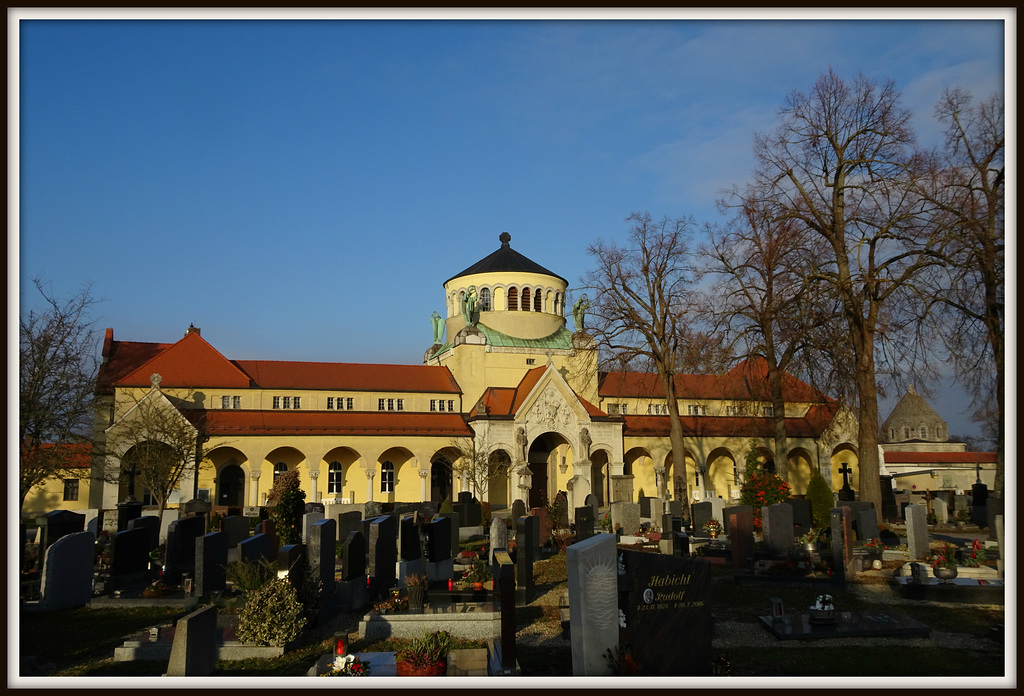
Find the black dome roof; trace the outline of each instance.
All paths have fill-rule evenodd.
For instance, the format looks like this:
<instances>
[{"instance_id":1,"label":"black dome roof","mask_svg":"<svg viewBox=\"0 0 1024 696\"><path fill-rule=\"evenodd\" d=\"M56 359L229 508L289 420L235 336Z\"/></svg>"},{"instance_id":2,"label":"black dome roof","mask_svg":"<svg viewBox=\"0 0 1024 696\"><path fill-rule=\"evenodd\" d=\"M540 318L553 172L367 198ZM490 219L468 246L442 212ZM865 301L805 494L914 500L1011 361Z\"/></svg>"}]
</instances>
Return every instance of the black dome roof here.
<instances>
[{"instance_id":1,"label":"black dome roof","mask_svg":"<svg viewBox=\"0 0 1024 696\"><path fill-rule=\"evenodd\" d=\"M445 284L456 278L473 274L495 272L522 272L542 274L557 278L568 286L568 281L524 256L510 247L511 235L504 231L499 237L501 244L500 248L488 256L447 280Z\"/></svg>"}]
</instances>

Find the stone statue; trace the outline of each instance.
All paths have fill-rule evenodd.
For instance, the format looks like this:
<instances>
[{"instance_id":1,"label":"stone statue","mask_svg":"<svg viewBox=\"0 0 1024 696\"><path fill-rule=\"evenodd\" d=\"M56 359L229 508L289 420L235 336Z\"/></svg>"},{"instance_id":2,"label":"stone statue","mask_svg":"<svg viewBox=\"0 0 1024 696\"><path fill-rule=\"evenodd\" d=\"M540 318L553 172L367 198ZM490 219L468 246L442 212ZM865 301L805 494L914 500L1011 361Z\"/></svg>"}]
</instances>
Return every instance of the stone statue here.
<instances>
[{"instance_id":1,"label":"stone statue","mask_svg":"<svg viewBox=\"0 0 1024 696\"><path fill-rule=\"evenodd\" d=\"M573 317L575 325L577 331L584 331L584 322L586 310L589 308L589 302L587 294L583 294L579 300L573 305Z\"/></svg>"},{"instance_id":2,"label":"stone statue","mask_svg":"<svg viewBox=\"0 0 1024 696\"><path fill-rule=\"evenodd\" d=\"M592 441L587 428L581 428L580 436L582 447L582 452L585 459L590 460L590 454Z\"/></svg>"},{"instance_id":3,"label":"stone statue","mask_svg":"<svg viewBox=\"0 0 1024 696\"><path fill-rule=\"evenodd\" d=\"M434 311L430 317L433 330L433 344L442 344L445 327L444 321L437 311Z\"/></svg>"},{"instance_id":4,"label":"stone statue","mask_svg":"<svg viewBox=\"0 0 1024 696\"><path fill-rule=\"evenodd\" d=\"M475 286L471 286L463 297L461 305L462 313L465 322L467 326L474 325L473 318L476 308L476 290Z\"/></svg>"},{"instance_id":5,"label":"stone statue","mask_svg":"<svg viewBox=\"0 0 1024 696\"><path fill-rule=\"evenodd\" d=\"M527 444L528 442L525 429L521 427L517 429L516 437L516 441L520 457L520 461L527 462Z\"/></svg>"}]
</instances>

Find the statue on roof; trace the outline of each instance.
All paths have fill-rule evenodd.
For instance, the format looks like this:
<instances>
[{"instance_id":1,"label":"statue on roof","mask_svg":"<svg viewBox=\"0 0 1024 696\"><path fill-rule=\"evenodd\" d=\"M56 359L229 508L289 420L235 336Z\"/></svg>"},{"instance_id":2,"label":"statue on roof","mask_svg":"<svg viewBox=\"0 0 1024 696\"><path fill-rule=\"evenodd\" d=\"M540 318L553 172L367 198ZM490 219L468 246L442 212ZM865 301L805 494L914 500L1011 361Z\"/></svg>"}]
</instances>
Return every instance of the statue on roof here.
<instances>
[{"instance_id":1,"label":"statue on roof","mask_svg":"<svg viewBox=\"0 0 1024 696\"><path fill-rule=\"evenodd\" d=\"M438 345L442 343L445 329L445 325L444 321L437 311L435 310L430 317L433 331L433 344Z\"/></svg>"},{"instance_id":2,"label":"statue on roof","mask_svg":"<svg viewBox=\"0 0 1024 696\"><path fill-rule=\"evenodd\" d=\"M587 294L584 293L580 298L573 306L573 317L576 329L579 333L584 330L584 324L585 314L589 306L589 302Z\"/></svg>"},{"instance_id":3,"label":"statue on roof","mask_svg":"<svg viewBox=\"0 0 1024 696\"><path fill-rule=\"evenodd\" d=\"M467 326L475 325L473 318L476 311L476 286L471 286L461 300L461 309L464 320Z\"/></svg>"}]
</instances>

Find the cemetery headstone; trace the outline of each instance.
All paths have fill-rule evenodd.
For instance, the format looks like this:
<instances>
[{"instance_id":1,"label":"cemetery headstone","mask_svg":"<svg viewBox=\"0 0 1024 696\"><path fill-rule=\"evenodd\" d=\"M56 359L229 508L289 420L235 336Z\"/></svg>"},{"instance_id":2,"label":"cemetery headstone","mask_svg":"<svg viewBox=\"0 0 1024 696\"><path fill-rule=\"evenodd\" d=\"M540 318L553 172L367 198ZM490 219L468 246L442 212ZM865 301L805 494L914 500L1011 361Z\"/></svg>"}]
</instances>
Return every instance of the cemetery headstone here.
<instances>
[{"instance_id":1,"label":"cemetery headstone","mask_svg":"<svg viewBox=\"0 0 1024 696\"><path fill-rule=\"evenodd\" d=\"M855 570L852 566L853 533L850 511L849 507L840 507L831 509L831 525L833 560L834 568L839 575L848 579L855 575Z\"/></svg>"},{"instance_id":2,"label":"cemetery headstone","mask_svg":"<svg viewBox=\"0 0 1024 696\"><path fill-rule=\"evenodd\" d=\"M304 513L317 512L324 516L325 513L325 507L323 503L319 502L307 502L304 507Z\"/></svg>"},{"instance_id":3,"label":"cemetery headstone","mask_svg":"<svg viewBox=\"0 0 1024 696\"><path fill-rule=\"evenodd\" d=\"M594 535L595 515L594 509L589 504L575 509L576 538L577 542L585 540Z\"/></svg>"},{"instance_id":4,"label":"cemetery headstone","mask_svg":"<svg viewBox=\"0 0 1024 696\"><path fill-rule=\"evenodd\" d=\"M452 512L450 513L439 513L439 517L445 518L449 520L450 533L451 537L450 546L450 558L456 557L460 549L460 539L459 534L460 524L458 512Z\"/></svg>"},{"instance_id":5,"label":"cemetery headstone","mask_svg":"<svg viewBox=\"0 0 1024 696\"><path fill-rule=\"evenodd\" d=\"M502 550L507 552L508 546L508 531L506 519L498 517L493 517L491 521L490 532L488 558L488 565L491 566L495 565L494 556L495 551Z\"/></svg>"},{"instance_id":6,"label":"cemetery headstone","mask_svg":"<svg viewBox=\"0 0 1024 696\"><path fill-rule=\"evenodd\" d=\"M332 519L323 519L312 525L310 532L310 539L308 545L308 558L314 577L322 583L321 590L321 595L329 595L334 593L336 548L336 521Z\"/></svg>"},{"instance_id":7,"label":"cemetery headstone","mask_svg":"<svg viewBox=\"0 0 1024 696\"><path fill-rule=\"evenodd\" d=\"M445 516L439 516L426 525L427 549L427 562L439 562L453 557L451 546L451 531L452 523L450 518Z\"/></svg>"},{"instance_id":8,"label":"cemetery headstone","mask_svg":"<svg viewBox=\"0 0 1024 696\"><path fill-rule=\"evenodd\" d=\"M239 557L242 562L259 563L264 560L272 562L278 553L272 549L269 536L262 533L249 537L238 544Z\"/></svg>"},{"instance_id":9,"label":"cemetery headstone","mask_svg":"<svg viewBox=\"0 0 1024 696\"><path fill-rule=\"evenodd\" d=\"M369 574L373 577L377 590L384 590L392 587L396 584L397 542L398 525L394 517L389 515L382 515L370 521L369 544Z\"/></svg>"},{"instance_id":10,"label":"cemetery headstone","mask_svg":"<svg viewBox=\"0 0 1024 696\"><path fill-rule=\"evenodd\" d=\"M256 534L263 534L267 535L270 552L272 556L276 554L280 546L280 542L274 522L271 520L267 519L257 523Z\"/></svg>"},{"instance_id":11,"label":"cemetery headstone","mask_svg":"<svg viewBox=\"0 0 1024 696\"><path fill-rule=\"evenodd\" d=\"M721 523L724 515L725 502L723 498L716 496L710 498L707 502L710 502L712 506L712 516Z\"/></svg>"},{"instance_id":12,"label":"cemetery headstone","mask_svg":"<svg viewBox=\"0 0 1024 696\"><path fill-rule=\"evenodd\" d=\"M730 508L729 516L729 536L732 558L733 568L744 568L753 557L754 546L753 513L751 506L738 506Z\"/></svg>"},{"instance_id":13,"label":"cemetery headstone","mask_svg":"<svg viewBox=\"0 0 1024 696\"><path fill-rule=\"evenodd\" d=\"M149 555L149 530L141 529L127 530L113 534L111 546L112 556L110 572L112 576L123 576L142 573L148 570L150 564Z\"/></svg>"},{"instance_id":14,"label":"cemetery headstone","mask_svg":"<svg viewBox=\"0 0 1024 696\"><path fill-rule=\"evenodd\" d=\"M640 525L640 507L638 503L626 502L613 502L610 507L612 529L621 529L622 533L628 535L632 535L638 532Z\"/></svg>"},{"instance_id":15,"label":"cemetery headstone","mask_svg":"<svg viewBox=\"0 0 1024 696\"><path fill-rule=\"evenodd\" d=\"M745 514L749 513L752 520L753 510L752 506L746 505L737 505L724 508L723 511L723 519L721 521L723 525L723 532L731 538L732 534L729 521L733 513Z\"/></svg>"},{"instance_id":16,"label":"cemetery headstone","mask_svg":"<svg viewBox=\"0 0 1024 696\"><path fill-rule=\"evenodd\" d=\"M812 512L810 500L803 498L789 498L784 502L792 507L794 534L798 536L807 533L810 529L812 525Z\"/></svg>"},{"instance_id":17,"label":"cemetery headstone","mask_svg":"<svg viewBox=\"0 0 1024 696\"><path fill-rule=\"evenodd\" d=\"M927 514L924 506L916 505L909 505L905 510L907 535L909 556L911 560L915 560L927 557L929 552L929 537L926 518Z\"/></svg>"},{"instance_id":18,"label":"cemetery headstone","mask_svg":"<svg viewBox=\"0 0 1024 696\"><path fill-rule=\"evenodd\" d=\"M553 530L553 523L549 516L545 508L532 508L531 515L537 519L537 524L535 528L537 533L536 543L538 548L543 547L548 540L550 540Z\"/></svg>"},{"instance_id":19,"label":"cemetery headstone","mask_svg":"<svg viewBox=\"0 0 1024 696\"><path fill-rule=\"evenodd\" d=\"M167 583L172 585L180 583L183 573L194 574L195 554L195 544L196 538L206 533L206 519L202 516L192 516L180 518L171 523L168 530L168 538L166 546L164 576Z\"/></svg>"},{"instance_id":20,"label":"cemetery headstone","mask_svg":"<svg viewBox=\"0 0 1024 696\"><path fill-rule=\"evenodd\" d=\"M179 509L183 516L204 516L209 514L212 509L212 505L209 501L205 501L197 498L193 498L179 505Z\"/></svg>"},{"instance_id":21,"label":"cemetery headstone","mask_svg":"<svg viewBox=\"0 0 1024 696\"><path fill-rule=\"evenodd\" d=\"M65 535L84 531L85 525L85 515L65 510L55 510L37 518L38 531L37 542L39 546L39 563L42 563L46 551L52 544Z\"/></svg>"},{"instance_id":22,"label":"cemetery headstone","mask_svg":"<svg viewBox=\"0 0 1024 696\"><path fill-rule=\"evenodd\" d=\"M149 531L150 535L148 543L148 550L156 549L159 545L160 519L155 516L143 516L130 520L128 523L127 529L131 530L136 529L145 529Z\"/></svg>"},{"instance_id":23,"label":"cemetery headstone","mask_svg":"<svg viewBox=\"0 0 1024 696\"><path fill-rule=\"evenodd\" d=\"M893 477L888 475L880 475L881 499L881 511L882 519L888 521L893 521L898 519L898 508L895 493L892 487Z\"/></svg>"},{"instance_id":24,"label":"cemetery headstone","mask_svg":"<svg viewBox=\"0 0 1024 696\"><path fill-rule=\"evenodd\" d=\"M134 519L142 515L142 509L143 505L141 501L131 498L117 504L117 525L118 531L122 531L126 530L129 522Z\"/></svg>"},{"instance_id":25,"label":"cemetery headstone","mask_svg":"<svg viewBox=\"0 0 1024 696\"><path fill-rule=\"evenodd\" d=\"M303 521L302 537L303 543L309 544L311 526L323 520L324 516L323 512L313 510L303 514L302 523Z\"/></svg>"},{"instance_id":26,"label":"cemetery headstone","mask_svg":"<svg viewBox=\"0 0 1024 696\"><path fill-rule=\"evenodd\" d=\"M605 658L607 652L617 653L619 629L618 580L615 537L608 535L597 535L566 548L573 676L599 676L611 674L611 667Z\"/></svg>"},{"instance_id":27,"label":"cemetery headstone","mask_svg":"<svg viewBox=\"0 0 1024 696\"><path fill-rule=\"evenodd\" d=\"M344 512L338 513L338 529L339 539L343 540L348 538L348 534L354 531L363 531L361 526L362 518L359 511L352 510Z\"/></svg>"},{"instance_id":28,"label":"cemetery headstone","mask_svg":"<svg viewBox=\"0 0 1024 696\"><path fill-rule=\"evenodd\" d=\"M218 651L217 642L219 632L217 628L217 605L210 604L183 617L177 621L166 676L208 676L213 673L216 664Z\"/></svg>"},{"instance_id":29,"label":"cemetery headstone","mask_svg":"<svg viewBox=\"0 0 1024 696\"><path fill-rule=\"evenodd\" d=\"M1005 515L1005 502L1004 498L990 497L987 499L985 524L990 531L995 529L995 520L996 516Z\"/></svg>"},{"instance_id":30,"label":"cemetery headstone","mask_svg":"<svg viewBox=\"0 0 1024 696\"><path fill-rule=\"evenodd\" d=\"M625 618L624 641L626 649L638 666L638 676L705 676L710 674L712 655L713 621L709 600L711 584L710 564L705 560L692 557L679 557L625 550L619 552L624 570L619 576L619 606Z\"/></svg>"},{"instance_id":31,"label":"cemetery headstone","mask_svg":"<svg viewBox=\"0 0 1024 696\"><path fill-rule=\"evenodd\" d=\"M793 507L786 503L778 503L762 508L763 537L771 554L778 556L787 554L793 550L794 540Z\"/></svg>"},{"instance_id":32,"label":"cemetery headstone","mask_svg":"<svg viewBox=\"0 0 1024 696\"><path fill-rule=\"evenodd\" d=\"M510 514L512 519L518 519L526 514L526 503L521 499L517 499L513 501Z\"/></svg>"},{"instance_id":33,"label":"cemetery headstone","mask_svg":"<svg viewBox=\"0 0 1024 696\"><path fill-rule=\"evenodd\" d=\"M598 512L599 504L599 500L597 496L593 493L589 493L584 500L584 504L591 507L593 511L594 517L596 518ZM515 518L519 517L514 515L514 519Z\"/></svg>"},{"instance_id":34,"label":"cemetery headstone","mask_svg":"<svg viewBox=\"0 0 1024 696\"><path fill-rule=\"evenodd\" d=\"M278 553L278 571L279 577L283 572L291 585L297 588L302 584L308 565L308 561L305 544L291 544L281 547Z\"/></svg>"},{"instance_id":35,"label":"cemetery headstone","mask_svg":"<svg viewBox=\"0 0 1024 696\"><path fill-rule=\"evenodd\" d=\"M854 514L853 523L857 539L861 541L866 541L870 539L879 539L878 523L876 514L873 508L859 510Z\"/></svg>"},{"instance_id":36,"label":"cemetery headstone","mask_svg":"<svg viewBox=\"0 0 1024 696\"><path fill-rule=\"evenodd\" d=\"M361 531L351 531L346 538L342 554L342 581L350 581L363 578L366 574L367 545L366 540Z\"/></svg>"},{"instance_id":37,"label":"cemetery headstone","mask_svg":"<svg viewBox=\"0 0 1024 696\"><path fill-rule=\"evenodd\" d=\"M420 537L420 526L416 522L412 514L401 517L398 528L399 532L398 539L399 559L403 561L409 561L418 559L422 557L422 545Z\"/></svg>"},{"instance_id":38,"label":"cemetery headstone","mask_svg":"<svg viewBox=\"0 0 1024 696\"><path fill-rule=\"evenodd\" d=\"M534 585L533 564L537 551L536 543L529 543L535 533L536 519L532 516L522 516L516 520L517 530L517 545L515 565L516 565L516 606L526 606L534 599Z\"/></svg>"},{"instance_id":39,"label":"cemetery headstone","mask_svg":"<svg viewBox=\"0 0 1024 696\"><path fill-rule=\"evenodd\" d=\"M696 536L707 536L703 529L704 525L713 517L713 507L711 501L701 501L692 505L691 509L693 529Z\"/></svg>"},{"instance_id":40,"label":"cemetery headstone","mask_svg":"<svg viewBox=\"0 0 1024 696\"><path fill-rule=\"evenodd\" d=\"M226 587L226 574L225 569L228 555L227 536L224 532L213 532L197 537L195 551L196 557L195 564L194 587L193 594L198 597L208 596L213 592L223 591Z\"/></svg>"},{"instance_id":41,"label":"cemetery headstone","mask_svg":"<svg viewBox=\"0 0 1024 696\"><path fill-rule=\"evenodd\" d=\"M42 568L39 605L46 610L54 611L86 605L91 600L93 585L93 563L95 535L89 532L82 531L63 535L46 550Z\"/></svg>"},{"instance_id":42,"label":"cemetery headstone","mask_svg":"<svg viewBox=\"0 0 1024 696\"><path fill-rule=\"evenodd\" d=\"M246 540L250 535L250 525L249 518L242 516L227 516L222 519L220 526L222 532L224 532L227 543L227 548L236 548L240 542Z\"/></svg>"},{"instance_id":43,"label":"cemetery headstone","mask_svg":"<svg viewBox=\"0 0 1024 696\"><path fill-rule=\"evenodd\" d=\"M651 503L653 498L646 496L641 496L638 501L640 508L640 517L650 519L652 514L652 510Z\"/></svg>"}]
</instances>

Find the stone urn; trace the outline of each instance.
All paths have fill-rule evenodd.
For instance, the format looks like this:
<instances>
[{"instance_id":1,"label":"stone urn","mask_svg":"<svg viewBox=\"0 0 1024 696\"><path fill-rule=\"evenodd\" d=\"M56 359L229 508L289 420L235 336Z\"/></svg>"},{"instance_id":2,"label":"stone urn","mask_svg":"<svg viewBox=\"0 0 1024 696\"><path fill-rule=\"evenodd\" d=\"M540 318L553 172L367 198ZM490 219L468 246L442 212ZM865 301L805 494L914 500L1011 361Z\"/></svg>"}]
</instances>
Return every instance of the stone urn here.
<instances>
[{"instance_id":1,"label":"stone urn","mask_svg":"<svg viewBox=\"0 0 1024 696\"><path fill-rule=\"evenodd\" d=\"M933 575L942 582L945 583L957 577L958 573L958 569L954 567L935 567L933 570Z\"/></svg>"}]
</instances>

